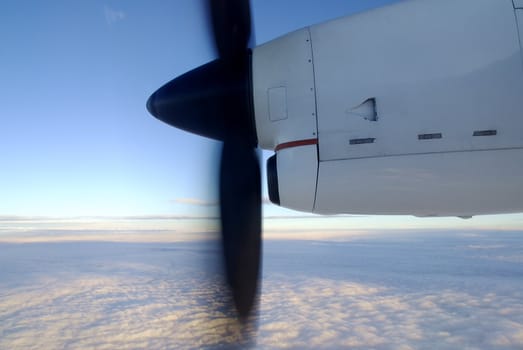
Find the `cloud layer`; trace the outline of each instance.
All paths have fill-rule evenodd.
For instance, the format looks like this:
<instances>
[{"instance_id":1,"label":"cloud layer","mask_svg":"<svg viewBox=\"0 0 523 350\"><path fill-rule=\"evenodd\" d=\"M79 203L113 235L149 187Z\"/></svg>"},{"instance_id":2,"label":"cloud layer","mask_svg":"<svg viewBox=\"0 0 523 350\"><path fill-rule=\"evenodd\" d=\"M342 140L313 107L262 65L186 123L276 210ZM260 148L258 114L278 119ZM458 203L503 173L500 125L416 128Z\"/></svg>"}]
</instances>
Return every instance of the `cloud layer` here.
<instances>
[{"instance_id":1,"label":"cloud layer","mask_svg":"<svg viewBox=\"0 0 523 350\"><path fill-rule=\"evenodd\" d=\"M171 201L174 203L187 205L196 206L211 207L219 205L217 201L212 201L204 200L196 198L177 198Z\"/></svg>"},{"instance_id":2,"label":"cloud layer","mask_svg":"<svg viewBox=\"0 0 523 350\"><path fill-rule=\"evenodd\" d=\"M521 245L515 236L485 234L479 237L405 237L364 239L351 242L270 242L265 245L263 292L256 326L250 330L255 349L336 349L343 348L366 349L420 349L427 348L450 349L521 349L523 345L523 266ZM100 243L54 243L56 244L1 245L0 306L0 348L11 349L37 348L41 349L130 348L165 349L211 348L248 340L243 332L229 316L219 283L203 266L216 259L216 247L200 243L148 244Z\"/></svg>"}]
</instances>

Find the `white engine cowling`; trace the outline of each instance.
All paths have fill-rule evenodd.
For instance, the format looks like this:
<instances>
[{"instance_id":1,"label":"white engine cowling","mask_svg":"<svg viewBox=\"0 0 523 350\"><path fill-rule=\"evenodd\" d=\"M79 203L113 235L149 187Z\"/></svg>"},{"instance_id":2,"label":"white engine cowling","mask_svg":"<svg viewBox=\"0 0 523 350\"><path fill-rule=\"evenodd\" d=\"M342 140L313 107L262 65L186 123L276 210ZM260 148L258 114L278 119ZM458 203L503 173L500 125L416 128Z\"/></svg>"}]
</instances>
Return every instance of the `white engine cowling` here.
<instances>
[{"instance_id":1,"label":"white engine cowling","mask_svg":"<svg viewBox=\"0 0 523 350\"><path fill-rule=\"evenodd\" d=\"M312 212L314 208L318 167L316 108L312 50L309 29L302 29L254 49L253 54L253 88L257 135L260 147L277 151L277 155L268 171L270 179L277 179L277 190L273 181L269 186L272 200L285 207L301 211Z\"/></svg>"},{"instance_id":2,"label":"white engine cowling","mask_svg":"<svg viewBox=\"0 0 523 350\"><path fill-rule=\"evenodd\" d=\"M421 216L462 216L523 211L523 63L519 38L523 36L523 12L510 0L407 0L371 11L305 28L255 48L253 52L253 81L254 107L258 140L261 148L275 150L276 156L269 164L271 198L279 197L281 206L304 211L322 213L405 214Z\"/></svg>"}]
</instances>

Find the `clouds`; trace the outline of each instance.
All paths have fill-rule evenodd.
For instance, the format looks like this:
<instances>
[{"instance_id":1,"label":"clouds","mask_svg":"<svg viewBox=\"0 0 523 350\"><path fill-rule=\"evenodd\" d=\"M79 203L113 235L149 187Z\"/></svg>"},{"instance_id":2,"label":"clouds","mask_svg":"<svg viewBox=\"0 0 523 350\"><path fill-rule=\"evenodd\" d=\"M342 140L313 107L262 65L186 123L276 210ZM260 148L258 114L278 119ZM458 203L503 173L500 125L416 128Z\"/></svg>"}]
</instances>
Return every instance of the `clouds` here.
<instances>
[{"instance_id":1,"label":"clouds","mask_svg":"<svg viewBox=\"0 0 523 350\"><path fill-rule=\"evenodd\" d=\"M522 245L516 233L497 233L476 235L424 234L395 237L359 238L349 242L266 241L262 293L257 327L244 331L230 317L226 300L214 273L205 269L217 256L217 248L206 243L88 243L0 244L0 348L78 349L147 348L176 348L215 347L226 344L255 342L258 349L297 349L301 348L406 349L436 348L441 349L519 349L523 347L523 266L520 262L500 260L499 256L510 258L521 255Z\"/></svg>"},{"instance_id":2,"label":"clouds","mask_svg":"<svg viewBox=\"0 0 523 350\"><path fill-rule=\"evenodd\" d=\"M173 200L172 199L172 203L187 205L194 206L210 207L217 206L219 202L215 201L212 201L204 200L196 198L177 198Z\"/></svg>"},{"instance_id":3,"label":"clouds","mask_svg":"<svg viewBox=\"0 0 523 350\"><path fill-rule=\"evenodd\" d=\"M117 10L105 5L104 8L104 16L106 21L109 25L122 21L126 18L126 14L125 12L121 10Z\"/></svg>"},{"instance_id":4,"label":"clouds","mask_svg":"<svg viewBox=\"0 0 523 350\"><path fill-rule=\"evenodd\" d=\"M10 216L0 217L0 242L43 242L78 241L108 241L131 242L168 242L192 240L199 240L215 232L218 221L218 216L206 215L197 216L187 215L132 215L134 216L90 217L76 217L72 218L62 217L32 217Z\"/></svg>"},{"instance_id":5,"label":"clouds","mask_svg":"<svg viewBox=\"0 0 523 350\"><path fill-rule=\"evenodd\" d=\"M423 348L458 349L466 344L471 348L499 348L514 349L523 347L522 303L520 299L484 294L473 294L454 291L438 291L428 294L407 293L403 295L383 287L315 278L304 282L298 287L291 283L270 280L265 283L256 341L259 348L276 349L320 348L331 349L347 347L359 349L416 349ZM0 313L2 337L0 347L12 349L36 347L43 349L67 348L71 349L94 348L102 349L121 348L175 348L186 349L202 346L212 347L224 343L236 343L242 336L227 315L218 311L209 312L206 299L218 304L220 300L214 300L213 287L196 278L165 281L144 277L125 278L117 276L84 275L76 278L38 280L35 287L20 288L1 298L3 309ZM199 288L183 289L186 284Z\"/></svg>"},{"instance_id":6,"label":"clouds","mask_svg":"<svg viewBox=\"0 0 523 350\"><path fill-rule=\"evenodd\" d=\"M515 350L523 345L520 335L523 330L522 302L517 293L509 297L488 293L476 293L447 290L422 293L414 292L409 293L384 287L318 278L304 282L297 288L291 283L279 282L277 286L264 284L265 289L272 291L275 286L279 293L265 293L262 302L262 314L275 316L281 320L265 323L260 326L259 344L271 348L337 348L348 347L360 349L376 348L381 349L419 349L423 348L460 349L466 344L471 348L481 349L503 347Z\"/></svg>"},{"instance_id":7,"label":"clouds","mask_svg":"<svg viewBox=\"0 0 523 350\"><path fill-rule=\"evenodd\" d=\"M218 201L203 200L198 198L177 198L171 201L172 203L188 205L195 206L211 207L220 205ZM267 197L263 197L262 200L262 204L265 205L273 205Z\"/></svg>"},{"instance_id":8,"label":"clouds","mask_svg":"<svg viewBox=\"0 0 523 350\"><path fill-rule=\"evenodd\" d=\"M61 348L76 349L95 348L99 349L132 348L158 349L163 348L193 348L195 344L216 345L227 339L234 343L241 335L234 332L232 320L220 311L209 316L207 304L202 301L208 293L199 294L199 290L185 287L183 285L207 287L195 278L185 276L179 281L172 280L164 281L145 276L103 276L85 273L79 277L57 278L41 278L33 282L35 287L27 286L13 289L9 295L0 297L2 303L0 333L4 335L0 340L0 348L18 349L36 347L40 349L54 349Z\"/></svg>"},{"instance_id":9,"label":"clouds","mask_svg":"<svg viewBox=\"0 0 523 350\"><path fill-rule=\"evenodd\" d=\"M472 349L519 349L523 347L523 305L522 282L523 264L484 258L484 251L471 244L488 247L503 257L518 253L522 244L505 247L506 237L498 232L484 237L455 238L418 236L421 240L394 238L392 246L390 237L355 241L350 244L276 241L265 245L264 279L257 327L249 329L247 334L255 333L256 349L336 349L341 348L368 349L461 349L465 347ZM100 243L57 243L50 244L2 245L0 259L0 348L79 349L146 348L151 349L213 347L250 341L245 332L230 317L225 299L215 275L201 267L217 258L217 250L203 243L148 244ZM425 240L433 253L426 251Z\"/></svg>"}]
</instances>

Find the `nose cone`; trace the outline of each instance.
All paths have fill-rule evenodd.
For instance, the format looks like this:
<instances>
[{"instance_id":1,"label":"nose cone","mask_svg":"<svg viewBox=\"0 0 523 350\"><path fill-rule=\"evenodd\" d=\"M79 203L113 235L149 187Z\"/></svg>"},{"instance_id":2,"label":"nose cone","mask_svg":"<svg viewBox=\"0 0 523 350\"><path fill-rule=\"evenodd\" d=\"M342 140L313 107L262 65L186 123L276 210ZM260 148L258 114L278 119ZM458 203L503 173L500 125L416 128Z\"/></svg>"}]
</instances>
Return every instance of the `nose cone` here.
<instances>
[{"instance_id":1,"label":"nose cone","mask_svg":"<svg viewBox=\"0 0 523 350\"><path fill-rule=\"evenodd\" d=\"M155 107L155 103L156 93L153 93L149 98L147 101L146 107L150 114L156 117L157 117Z\"/></svg>"},{"instance_id":2,"label":"nose cone","mask_svg":"<svg viewBox=\"0 0 523 350\"><path fill-rule=\"evenodd\" d=\"M241 60L234 61L234 66L230 61L218 60L212 61L178 77L163 86L150 96L147 102L147 109L156 118L172 126L200 135L222 141L231 128L243 133L253 134L252 92L250 74L250 55L246 54Z\"/></svg>"}]
</instances>

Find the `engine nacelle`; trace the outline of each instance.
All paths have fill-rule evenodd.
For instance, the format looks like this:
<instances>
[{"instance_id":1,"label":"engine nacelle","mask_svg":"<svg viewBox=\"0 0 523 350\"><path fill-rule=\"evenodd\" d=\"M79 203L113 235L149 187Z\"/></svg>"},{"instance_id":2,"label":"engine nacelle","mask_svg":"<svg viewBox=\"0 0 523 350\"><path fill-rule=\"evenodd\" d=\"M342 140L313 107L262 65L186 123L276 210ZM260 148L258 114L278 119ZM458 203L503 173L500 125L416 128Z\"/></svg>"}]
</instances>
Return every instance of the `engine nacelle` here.
<instances>
[{"instance_id":1,"label":"engine nacelle","mask_svg":"<svg viewBox=\"0 0 523 350\"><path fill-rule=\"evenodd\" d=\"M298 147L291 147L279 151L267 160L268 191L271 202L293 209L308 212L313 212L315 203L318 168L317 153L317 149L316 145L309 145Z\"/></svg>"},{"instance_id":2,"label":"engine nacelle","mask_svg":"<svg viewBox=\"0 0 523 350\"><path fill-rule=\"evenodd\" d=\"M253 52L253 88L255 117L259 146L276 151L276 156L268 161L270 198L285 207L316 213L407 214L421 216L469 216L483 214L523 212L523 64L520 41L523 36L523 3L505 0L407 0L367 12L305 28L255 48Z\"/></svg>"},{"instance_id":3,"label":"engine nacelle","mask_svg":"<svg viewBox=\"0 0 523 350\"><path fill-rule=\"evenodd\" d=\"M305 28L253 49L253 88L257 135L260 147L273 150L278 154L268 162L269 193L272 201L285 207L301 211L312 212L314 208L318 167L316 107L312 49L309 29Z\"/></svg>"}]
</instances>

